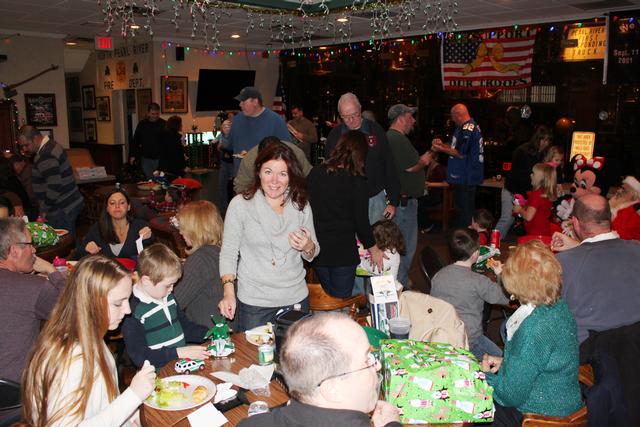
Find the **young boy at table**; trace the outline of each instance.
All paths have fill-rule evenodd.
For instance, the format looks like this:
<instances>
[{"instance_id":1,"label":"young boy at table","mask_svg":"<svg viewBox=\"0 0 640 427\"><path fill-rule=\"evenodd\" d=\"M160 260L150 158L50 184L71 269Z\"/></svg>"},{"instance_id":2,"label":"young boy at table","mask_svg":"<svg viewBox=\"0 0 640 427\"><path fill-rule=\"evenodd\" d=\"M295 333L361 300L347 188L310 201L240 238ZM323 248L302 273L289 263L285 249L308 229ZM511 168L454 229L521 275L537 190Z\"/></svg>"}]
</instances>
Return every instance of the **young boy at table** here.
<instances>
[{"instance_id":1,"label":"young boy at table","mask_svg":"<svg viewBox=\"0 0 640 427\"><path fill-rule=\"evenodd\" d=\"M134 364L140 368L146 359L159 369L172 360L178 358L205 359L209 357L204 345L186 345L187 342L201 343L208 329L190 321L179 308L172 292L174 285L182 275L182 265L179 258L164 244L154 244L140 252L136 269L136 280L130 300L131 314L124 319L122 330L127 351Z\"/></svg>"},{"instance_id":2,"label":"young boy at table","mask_svg":"<svg viewBox=\"0 0 640 427\"><path fill-rule=\"evenodd\" d=\"M459 228L452 231L447 240L451 257L453 264L446 266L433 277L431 295L446 301L454 306L459 317L463 320L469 341L470 350L480 361L485 353L495 356L501 356L502 352L499 347L483 334L482 326L483 308L485 302L492 304L508 304L509 300L500 286L483 275L472 271L471 267L477 260L479 256L479 236L475 230L464 228ZM498 277L501 273L502 265L498 260L491 267Z\"/></svg>"},{"instance_id":3,"label":"young boy at table","mask_svg":"<svg viewBox=\"0 0 640 427\"><path fill-rule=\"evenodd\" d=\"M471 223L470 228L478 232L479 236L479 245L488 245L490 241L490 234L492 226L494 222L494 218L492 214L486 209L476 209L473 214Z\"/></svg>"}]
</instances>

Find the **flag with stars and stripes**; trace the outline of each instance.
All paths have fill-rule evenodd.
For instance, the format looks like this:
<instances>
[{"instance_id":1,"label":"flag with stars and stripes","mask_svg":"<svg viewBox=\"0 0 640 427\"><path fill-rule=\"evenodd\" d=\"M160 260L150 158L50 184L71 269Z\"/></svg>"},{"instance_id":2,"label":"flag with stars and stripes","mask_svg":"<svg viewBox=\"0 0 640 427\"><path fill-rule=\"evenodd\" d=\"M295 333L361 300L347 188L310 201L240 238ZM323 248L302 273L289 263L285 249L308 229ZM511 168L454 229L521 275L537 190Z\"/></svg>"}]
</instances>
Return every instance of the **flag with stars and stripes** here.
<instances>
[{"instance_id":1,"label":"flag with stars and stripes","mask_svg":"<svg viewBox=\"0 0 640 427\"><path fill-rule=\"evenodd\" d=\"M283 117L286 121L286 106L284 90L282 82L282 70L280 70L279 75L275 96L274 95L272 106L272 110Z\"/></svg>"},{"instance_id":2,"label":"flag with stars and stripes","mask_svg":"<svg viewBox=\"0 0 640 427\"><path fill-rule=\"evenodd\" d=\"M531 86L531 76L533 53L536 35L536 29L520 31L516 30L487 33L476 38L459 40L455 37L444 39L441 46L441 56L443 88L447 90L517 89Z\"/></svg>"}]
</instances>

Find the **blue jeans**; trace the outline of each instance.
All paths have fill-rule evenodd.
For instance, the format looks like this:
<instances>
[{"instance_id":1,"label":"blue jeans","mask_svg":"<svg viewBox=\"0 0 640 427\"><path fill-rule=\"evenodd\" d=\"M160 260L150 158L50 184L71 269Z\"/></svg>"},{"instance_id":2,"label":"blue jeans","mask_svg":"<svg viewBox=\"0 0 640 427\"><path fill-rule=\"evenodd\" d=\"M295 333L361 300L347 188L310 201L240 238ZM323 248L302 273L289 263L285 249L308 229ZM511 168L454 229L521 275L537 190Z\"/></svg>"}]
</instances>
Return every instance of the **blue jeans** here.
<instances>
[{"instance_id":1,"label":"blue jeans","mask_svg":"<svg viewBox=\"0 0 640 427\"><path fill-rule=\"evenodd\" d=\"M274 307L261 307L244 304L238 298L237 303L237 331L246 331L265 324L268 322L274 322L277 312L281 309L293 309L293 305ZM309 301L308 296L298 303L301 305L301 311L308 313L309 311Z\"/></svg>"},{"instance_id":2,"label":"blue jeans","mask_svg":"<svg viewBox=\"0 0 640 427\"><path fill-rule=\"evenodd\" d=\"M475 207L475 195L477 186L473 185L468 185L456 184L454 187L454 199L456 210L456 226L465 228L470 225Z\"/></svg>"},{"instance_id":3,"label":"blue jeans","mask_svg":"<svg viewBox=\"0 0 640 427\"><path fill-rule=\"evenodd\" d=\"M320 266L313 266L320 280L322 287L326 293L332 296L340 298L347 298L351 296L354 284L356 265L350 266L334 266L330 267Z\"/></svg>"},{"instance_id":4,"label":"blue jeans","mask_svg":"<svg viewBox=\"0 0 640 427\"><path fill-rule=\"evenodd\" d=\"M485 335L481 335L475 342L469 342L470 350L479 361L481 361L485 353L494 356L502 356L502 350L492 341L487 337Z\"/></svg>"},{"instance_id":5,"label":"blue jeans","mask_svg":"<svg viewBox=\"0 0 640 427\"><path fill-rule=\"evenodd\" d=\"M418 222L417 214L418 210L418 199L407 199L407 206L400 206L396 207L396 213L393 221L397 224L401 231L405 241L406 254L401 256L397 280L406 287L408 281L410 268L417 246Z\"/></svg>"},{"instance_id":6,"label":"blue jeans","mask_svg":"<svg viewBox=\"0 0 640 427\"><path fill-rule=\"evenodd\" d=\"M142 157L141 162L141 167L146 179L152 179L153 175L153 172L158 169L159 163L159 159L154 159Z\"/></svg>"},{"instance_id":7,"label":"blue jeans","mask_svg":"<svg viewBox=\"0 0 640 427\"><path fill-rule=\"evenodd\" d=\"M59 229L64 229L68 230L70 234L74 237L76 236L76 223L77 219L84 207L84 201L74 208L68 214L61 210L59 210L54 213L47 214L46 219L47 222L51 227Z\"/></svg>"},{"instance_id":8,"label":"blue jeans","mask_svg":"<svg viewBox=\"0 0 640 427\"><path fill-rule=\"evenodd\" d=\"M507 189L503 188L501 192L501 214L499 219L496 225L496 229L500 231L501 240L505 239L510 228L514 222L514 218L512 214L513 206L513 196L511 192Z\"/></svg>"}]
</instances>

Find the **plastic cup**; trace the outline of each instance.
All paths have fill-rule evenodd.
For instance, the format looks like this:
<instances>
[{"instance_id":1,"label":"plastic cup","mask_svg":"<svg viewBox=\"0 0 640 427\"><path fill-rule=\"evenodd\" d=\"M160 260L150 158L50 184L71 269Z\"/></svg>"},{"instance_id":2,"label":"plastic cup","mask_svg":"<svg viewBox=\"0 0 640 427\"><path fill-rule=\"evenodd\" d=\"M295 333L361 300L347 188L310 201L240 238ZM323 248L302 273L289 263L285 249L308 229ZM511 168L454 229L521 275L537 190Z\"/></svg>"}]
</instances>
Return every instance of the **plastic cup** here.
<instances>
[{"instance_id":1,"label":"plastic cup","mask_svg":"<svg viewBox=\"0 0 640 427\"><path fill-rule=\"evenodd\" d=\"M248 414L249 417L259 414L269 412L269 408L267 403L263 401L255 401L249 405Z\"/></svg>"},{"instance_id":2,"label":"plastic cup","mask_svg":"<svg viewBox=\"0 0 640 427\"><path fill-rule=\"evenodd\" d=\"M389 320L389 329L391 338L396 339L408 339L411 324L409 319L400 317L396 317Z\"/></svg>"}]
</instances>

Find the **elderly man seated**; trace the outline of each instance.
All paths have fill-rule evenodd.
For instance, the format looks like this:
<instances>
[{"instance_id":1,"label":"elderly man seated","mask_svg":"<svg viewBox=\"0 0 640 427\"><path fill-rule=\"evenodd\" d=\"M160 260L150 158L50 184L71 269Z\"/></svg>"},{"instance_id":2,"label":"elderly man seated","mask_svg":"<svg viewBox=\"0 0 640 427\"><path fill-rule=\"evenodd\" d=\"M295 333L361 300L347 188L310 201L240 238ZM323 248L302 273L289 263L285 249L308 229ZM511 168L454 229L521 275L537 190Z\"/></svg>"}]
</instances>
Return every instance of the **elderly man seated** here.
<instances>
[{"instance_id":1,"label":"elderly man seated","mask_svg":"<svg viewBox=\"0 0 640 427\"><path fill-rule=\"evenodd\" d=\"M374 427L400 427L398 411L393 405L378 399L378 375L379 365L370 351L370 346L364 331L359 325L344 315L336 313L317 314L299 321L288 330L280 357L281 367L292 398L288 406L276 409L269 413L254 416L240 422L240 426L280 427L295 426L330 426L369 427L372 421ZM373 414L370 421L368 414L372 410Z\"/></svg>"},{"instance_id":2,"label":"elderly man seated","mask_svg":"<svg viewBox=\"0 0 640 427\"><path fill-rule=\"evenodd\" d=\"M640 240L640 183L634 176L627 176L622 183L615 195L611 198L610 202L612 214L612 227L619 235L621 239L630 240Z\"/></svg>"},{"instance_id":3,"label":"elderly man seated","mask_svg":"<svg viewBox=\"0 0 640 427\"><path fill-rule=\"evenodd\" d=\"M590 194L576 200L573 210L572 223L576 236L580 239L579 243L563 234L555 233L552 240L552 249L561 252L558 256L563 272L563 282L562 295L576 319L579 341L583 342L588 336L590 330L603 331L640 322L640 311L637 306L640 301L640 287L637 282L640 275L640 243L622 240L611 228L611 212L608 201L603 196Z\"/></svg>"},{"instance_id":4,"label":"elderly man seated","mask_svg":"<svg viewBox=\"0 0 640 427\"><path fill-rule=\"evenodd\" d=\"M66 273L59 272L49 263L35 256L35 249L32 244L31 236L22 219L12 218L0 219L0 323L1 327L0 332L0 378L20 382L24 367L32 346L40 331L41 321L48 319L66 280ZM0 412L0 420L6 420L9 414ZM33 272L45 274L49 277L31 274Z\"/></svg>"}]
</instances>

